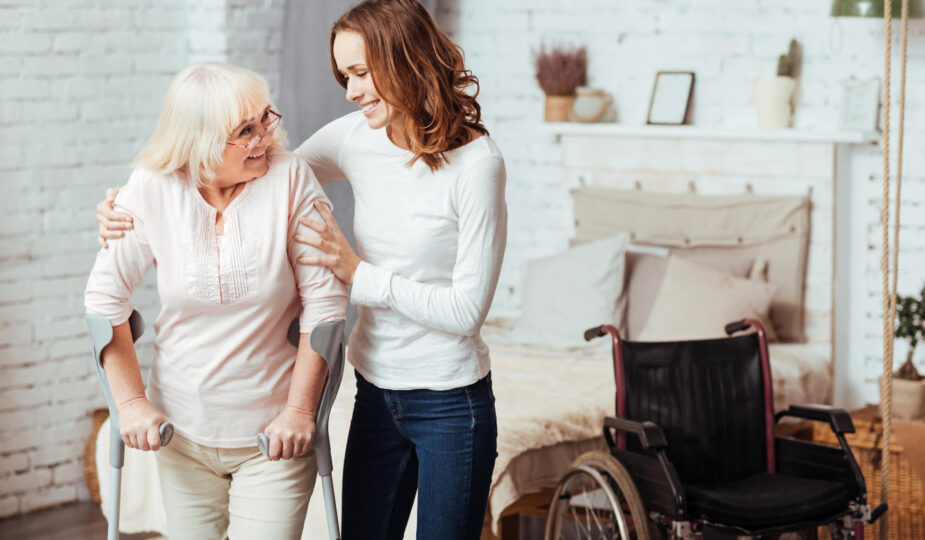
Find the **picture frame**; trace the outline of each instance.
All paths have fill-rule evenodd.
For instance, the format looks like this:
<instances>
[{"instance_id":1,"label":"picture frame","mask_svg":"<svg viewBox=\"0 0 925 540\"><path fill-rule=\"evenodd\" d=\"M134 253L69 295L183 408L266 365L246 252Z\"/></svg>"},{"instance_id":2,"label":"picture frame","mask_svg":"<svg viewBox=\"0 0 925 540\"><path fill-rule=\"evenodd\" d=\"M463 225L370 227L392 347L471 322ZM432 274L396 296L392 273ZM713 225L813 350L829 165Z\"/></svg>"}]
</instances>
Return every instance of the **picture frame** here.
<instances>
[{"instance_id":1,"label":"picture frame","mask_svg":"<svg viewBox=\"0 0 925 540\"><path fill-rule=\"evenodd\" d=\"M838 125L840 129L853 129L869 131L880 131L881 81L879 77L864 79L858 79L852 78L841 81L841 101L839 106Z\"/></svg>"},{"instance_id":2,"label":"picture frame","mask_svg":"<svg viewBox=\"0 0 925 540\"><path fill-rule=\"evenodd\" d=\"M695 79L695 72L681 71L659 71L656 75L651 97L647 119L647 124L656 125L682 125L688 122Z\"/></svg>"}]
</instances>

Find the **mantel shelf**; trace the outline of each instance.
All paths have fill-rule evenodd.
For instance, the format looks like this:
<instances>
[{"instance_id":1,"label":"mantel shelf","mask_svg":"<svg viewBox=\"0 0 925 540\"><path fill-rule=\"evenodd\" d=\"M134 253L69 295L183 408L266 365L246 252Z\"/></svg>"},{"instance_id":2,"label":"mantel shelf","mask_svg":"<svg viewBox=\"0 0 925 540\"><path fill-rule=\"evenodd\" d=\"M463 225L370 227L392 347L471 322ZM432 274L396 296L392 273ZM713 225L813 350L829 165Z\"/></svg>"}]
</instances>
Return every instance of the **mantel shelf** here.
<instances>
[{"instance_id":1,"label":"mantel shelf","mask_svg":"<svg viewBox=\"0 0 925 540\"><path fill-rule=\"evenodd\" d=\"M633 138L670 139L690 139L757 142L808 143L833 144L877 144L880 139L880 134L874 131L852 130L837 130L825 131L819 130L738 128L687 126L631 125L612 123L592 123L552 122L543 124L541 128L543 132L562 136Z\"/></svg>"}]
</instances>

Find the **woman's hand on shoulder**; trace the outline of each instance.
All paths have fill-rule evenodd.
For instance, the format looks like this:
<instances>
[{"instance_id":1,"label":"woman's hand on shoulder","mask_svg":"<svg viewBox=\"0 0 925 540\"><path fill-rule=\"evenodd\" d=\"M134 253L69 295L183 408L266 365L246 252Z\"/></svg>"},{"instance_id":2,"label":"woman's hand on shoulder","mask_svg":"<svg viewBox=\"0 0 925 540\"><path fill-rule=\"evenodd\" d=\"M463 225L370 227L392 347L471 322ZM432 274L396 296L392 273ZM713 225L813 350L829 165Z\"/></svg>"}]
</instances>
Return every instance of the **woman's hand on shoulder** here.
<instances>
[{"instance_id":1,"label":"woman's hand on shoulder","mask_svg":"<svg viewBox=\"0 0 925 540\"><path fill-rule=\"evenodd\" d=\"M132 218L127 214L114 211L114 201L119 191L119 188L109 188L106 192L106 196L104 200L99 203L96 208L97 212L97 220L99 223L99 231L98 242L102 248L108 249L108 244L107 240L121 238L124 234L123 230L128 230L133 228Z\"/></svg>"},{"instance_id":2,"label":"woman's hand on shoulder","mask_svg":"<svg viewBox=\"0 0 925 540\"><path fill-rule=\"evenodd\" d=\"M264 432L269 439L268 457L272 462L281 459L289 459L302 456L310 450L314 438L315 428L315 415L307 410L287 405L280 413L266 428Z\"/></svg>"},{"instance_id":3,"label":"woman's hand on shoulder","mask_svg":"<svg viewBox=\"0 0 925 540\"><path fill-rule=\"evenodd\" d=\"M140 397L128 401L118 406L119 420L119 428L122 440L128 447L144 451L151 450L158 450L161 446L161 442L159 430L160 426L167 421L166 417L144 397Z\"/></svg>"},{"instance_id":4,"label":"woman's hand on shoulder","mask_svg":"<svg viewBox=\"0 0 925 540\"><path fill-rule=\"evenodd\" d=\"M323 255L303 256L298 258L297 263L306 265L324 266L330 268L341 281L348 285L352 285L355 272L361 260L352 248L337 224L328 207L317 200L314 204L323 221L321 222L305 217L298 218L301 224L315 231L317 235L296 234L293 239L297 242L315 247L321 251Z\"/></svg>"}]
</instances>

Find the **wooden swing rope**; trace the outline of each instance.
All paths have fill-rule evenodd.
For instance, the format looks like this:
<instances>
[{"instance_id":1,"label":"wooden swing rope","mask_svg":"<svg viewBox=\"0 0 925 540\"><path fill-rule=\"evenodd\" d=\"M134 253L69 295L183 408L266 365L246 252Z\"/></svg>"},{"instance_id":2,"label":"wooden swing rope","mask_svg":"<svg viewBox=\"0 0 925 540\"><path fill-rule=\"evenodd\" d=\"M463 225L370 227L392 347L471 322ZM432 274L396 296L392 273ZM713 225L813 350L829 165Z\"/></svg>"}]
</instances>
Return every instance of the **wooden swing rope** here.
<instances>
[{"instance_id":1,"label":"wooden swing rope","mask_svg":"<svg viewBox=\"0 0 925 540\"><path fill-rule=\"evenodd\" d=\"M901 19L901 78L897 158L895 218L893 233L892 274L890 270L889 217L890 195L890 153L889 142L890 138L891 72L892 38L892 0L884 0L885 47L883 126L882 141L883 163L883 187L881 211L882 239L882 252L881 261L883 304L883 375L881 379L881 413L883 425L881 473L881 502L888 502L889 490L892 405L892 377L898 273L899 229L904 132L908 22L908 0L902 0ZM889 538L889 519L887 514L880 525L880 539L885 540Z\"/></svg>"}]
</instances>

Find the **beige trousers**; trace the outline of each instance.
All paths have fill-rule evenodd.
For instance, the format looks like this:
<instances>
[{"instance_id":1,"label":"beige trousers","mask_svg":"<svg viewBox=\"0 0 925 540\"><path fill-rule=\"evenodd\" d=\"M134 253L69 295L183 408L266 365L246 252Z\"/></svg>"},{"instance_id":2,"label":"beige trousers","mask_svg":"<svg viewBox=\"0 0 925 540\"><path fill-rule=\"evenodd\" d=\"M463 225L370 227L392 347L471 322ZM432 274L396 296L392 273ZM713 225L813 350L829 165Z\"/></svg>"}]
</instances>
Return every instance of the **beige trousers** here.
<instances>
[{"instance_id":1,"label":"beige trousers","mask_svg":"<svg viewBox=\"0 0 925 540\"><path fill-rule=\"evenodd\" d=\"M271 462L260 453L257 447L226 449L203 446L175 434L169 445L156 452L166 512L169 540L207 540L300 539L307 508L317 473L317 466L313 450L301 458Z\"/></svg>"}]
</instances>

